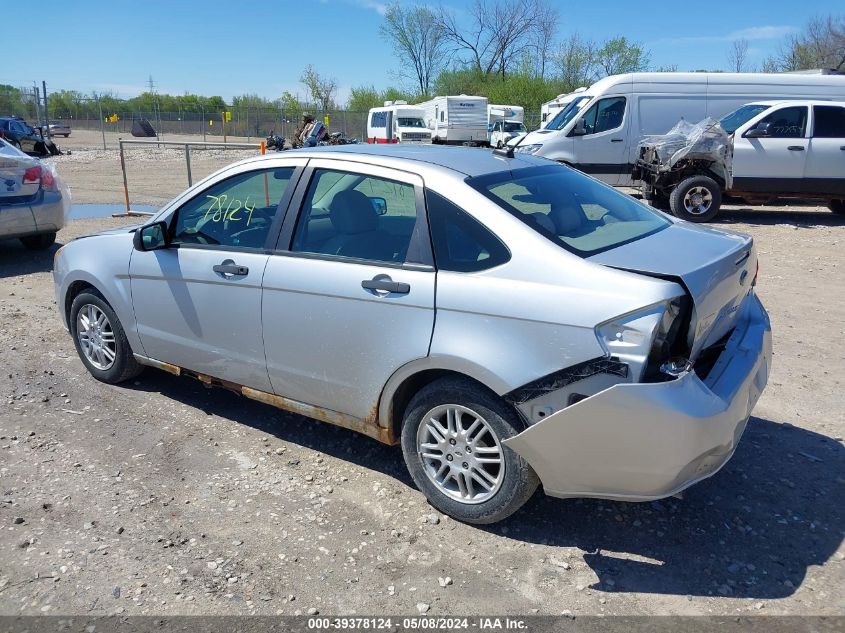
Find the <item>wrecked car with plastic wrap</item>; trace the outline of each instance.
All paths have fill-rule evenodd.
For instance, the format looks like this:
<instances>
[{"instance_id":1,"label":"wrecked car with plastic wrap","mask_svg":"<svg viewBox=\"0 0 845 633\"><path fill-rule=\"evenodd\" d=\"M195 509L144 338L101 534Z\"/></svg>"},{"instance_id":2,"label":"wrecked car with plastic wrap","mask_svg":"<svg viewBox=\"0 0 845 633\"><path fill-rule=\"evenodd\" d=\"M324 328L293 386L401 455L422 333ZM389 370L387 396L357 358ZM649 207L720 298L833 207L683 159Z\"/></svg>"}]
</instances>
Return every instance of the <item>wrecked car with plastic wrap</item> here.
<instances>
[{"instance_id":1,"label":"wrecked car with plastic wrap","mask_svg":"<svg viewBox=\"0 0 845 633\"><path fill-rule=\"evenodd\" d=\"M249 159L229 166L184 192L143 226L76 239L56 253L54 276L58 308L87 370L102 382L119 383L150 366L228 389L270 405L363 433L386 444L400 444L414 482L436 508L464 522L491 523L512 514L542 485L547 495L644 501L669 496L715 473L732 455L769 374L772 353L769 319L755 292L757 255L752 238L677 221L571 168L528 155L457 148L358 146L301 150Z\"/></svg>"},{"instance_id":2,"label":"wrecked car with plastic wrap","mask_svg":"<svg viewBox=\"0 0 845 633\"><path fill-rule=\"evenodd\" d=\"M676 217L693 222L708 222L718 214L723 196L739 199L748 204L762 204L778 198L822 198L834 214L845 214L845 102L802 100L763 101L746 104L718 120L707 118L693 125L681 119L667 134L646 137L639 145L637 161L632 170L633 181L640 181L643 195L655 207L670 210Z\"/></svg>"}]
</instances>

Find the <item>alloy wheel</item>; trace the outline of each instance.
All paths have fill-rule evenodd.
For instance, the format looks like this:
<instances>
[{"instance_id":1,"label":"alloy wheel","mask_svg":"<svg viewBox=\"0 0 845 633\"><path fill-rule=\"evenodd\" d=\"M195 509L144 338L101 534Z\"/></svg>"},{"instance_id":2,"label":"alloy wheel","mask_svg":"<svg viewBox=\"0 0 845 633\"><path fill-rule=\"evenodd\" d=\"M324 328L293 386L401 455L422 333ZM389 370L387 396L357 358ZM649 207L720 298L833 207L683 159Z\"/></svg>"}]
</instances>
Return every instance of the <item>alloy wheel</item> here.
<instances>
[{"instance_id":1,"label":"alloy wheel","mask_svg":"<svg viewBox=\"0 0 845 633\"><path fill-rule=\"evenodd\" d=\"M713 196L708 188L701 186L696 186L689 189L684 197L683 202L686 211L694 215L702 215L708 212L713 202Z\"/></svg>"},{"instance_id":2,"label":"alloy wheel","mask_svg":"<svg viewBox=\"0 0 845 633\"><path fill-rule=\"evenodd\" d=\"M86 304L78 311L76 320L77 330L77 337L82 351L86 359L97 369L105 371L111 368L116 358L116 338L111 324L105 313L97 306L93 304Z\"/></svg>"},{"instance_id":3,"label":"alloy wheel","mask_svg":"<svg viewBox=\"0 0 845 633\"><path fill-rule=\"evenodd\" d=\"M477 504L488 500L498 492L504 479L505 469L503 450L495 431L483 417L471 409L456 404L445 404L434 408L425 415L417 430L417 451L422 461L425 474L438 490L449 497L465 504Z\"/></svg>"}]
</instances>

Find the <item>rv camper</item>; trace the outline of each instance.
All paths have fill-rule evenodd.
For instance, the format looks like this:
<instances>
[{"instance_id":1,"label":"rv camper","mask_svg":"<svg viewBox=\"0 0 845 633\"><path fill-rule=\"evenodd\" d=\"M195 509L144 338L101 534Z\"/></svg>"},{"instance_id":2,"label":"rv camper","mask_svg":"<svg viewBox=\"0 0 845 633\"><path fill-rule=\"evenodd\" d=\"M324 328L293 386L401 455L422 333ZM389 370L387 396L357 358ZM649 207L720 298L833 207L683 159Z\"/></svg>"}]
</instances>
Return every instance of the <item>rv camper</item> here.
<instances>
[{"instance_id":1,"label":"rv camper","mask_svg":"<svg viewBox=\"0 0 845 633\"><path fill-rule=\"evenodd\" d=\"M488 105L488 143L493 147L501 148L512 139L526 133L524 122L524 108L520 106L496 105Z\"/></svg>"},{"instance_id":2,"label":"rv camper","mask_svg":"<svg viewBox=\"0 0 845 633\"><path fill-rule=\"evenodd\" d=\"M426 123L432 134L432 143L471 144L486 145L488 140L487 132L488 102L486 97L461 95L436 97L428 101L421 103L415 106L424 110Z\"/></svg>"},{"instance_id":3,"label":"rv camper","mask_svg":"<svg viewBox=\"0 0 845 633\"><path fill-rule=\"evenodd\" d=\"M424 110L416 106L409 106L406 101L385 101L383 107L372 108L368 113L367 134L367 142L371 144L398 143L431 143L431 131L426 127Z\"/></svg>"}]
</instances>

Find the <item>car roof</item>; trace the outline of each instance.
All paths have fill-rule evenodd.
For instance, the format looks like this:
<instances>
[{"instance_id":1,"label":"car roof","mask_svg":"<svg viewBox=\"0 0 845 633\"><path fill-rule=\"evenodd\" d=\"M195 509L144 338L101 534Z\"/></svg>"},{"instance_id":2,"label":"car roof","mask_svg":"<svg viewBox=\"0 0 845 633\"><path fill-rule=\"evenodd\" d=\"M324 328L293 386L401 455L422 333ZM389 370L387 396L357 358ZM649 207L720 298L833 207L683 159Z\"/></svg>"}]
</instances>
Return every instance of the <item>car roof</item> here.
<instances>
[{"instance_id":1,"label":"car roof","mask_svg":"<svg viewBox=\"0 0 845 633\"><path fill-rule=\"evenodd\" d=\"M392 145L356 144L341 146L325 146L316 148L298 149L282 153L274 152L266 155L262 158L279 157L285 155L313 158L329 158L352 161L361 160L370 164L414 171L408 168L414 164L423 163L471 177L534 166L548 164L549 160L518 153L512 158L499 155L488 149L452 146L397 144Z\"/></svg>"},{"instance_id":2,"label":"car roof","mask_svg":"<svg viewBox=\"0 0 845 633\"><path fill-rule=\"evenodd\" d=\"M841 101L837 101L817 99L808 100L806 99L778 99L776 100L763 100L750 102L745 105L758 105L770 107L780 105L831 105L845 107L845 102Z\"/></svg>"}]
</instances>

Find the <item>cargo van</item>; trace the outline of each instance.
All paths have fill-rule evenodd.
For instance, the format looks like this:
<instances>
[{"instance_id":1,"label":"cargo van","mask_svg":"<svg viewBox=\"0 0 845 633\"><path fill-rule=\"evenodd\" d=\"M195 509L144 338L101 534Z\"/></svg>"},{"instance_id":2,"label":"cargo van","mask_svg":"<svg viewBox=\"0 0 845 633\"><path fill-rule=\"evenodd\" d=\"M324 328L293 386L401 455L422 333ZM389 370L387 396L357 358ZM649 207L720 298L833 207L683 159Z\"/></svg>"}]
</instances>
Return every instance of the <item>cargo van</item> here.
<instances>
[{"instance_id":1,"label":"cargo van","mask_svg":"<svg viewBox=\"0 0 845 633\"><path fill-rule=\"evenodd\" d=\"M488 143L493 147L501 148L512 139L527 132L524 123L524 108L520 106L499 105L489 104L488 109Z\"/></svg>"},{"instance_id":2,"label":"cargo van","mask_svg":"<svg viewBox=\"0 0 845 633\"><path fill-rule=\"evenodd\" d=\"M606 77L579 94L550 121L545 128L531 133L522 139L517 150L569 164L610 184L622 186L631 184L631 171L637 160L638 143L646 135L665 133L682 118L691 124L710 116L717 119L744 104L760 100L789 99L845 100L845 75L786 73L775 74L755 73L630 73Z\"/></svg>"},{"instance_id":3,"label":"cargo van","mask_svg":"<svg viewBox=\"0 0 845 633\"><path fill-rule=\"evenodd\" d=\"M384 106L370 109L368 116L367 131L367 142L371 144L398 143L431 143L431 133L428 129L424 120L425 112L416 106L409 106L406 101L385 101Z\"/></svg>"},{"instance_id":4,"label":"cargo van","mask_svg":"<svg viewBox=\"0 0 845 633\"><path fill-rule=\"evenodd\" d=\"M457 96L439 96L415 106L425 111L425 119L427 126L431 131L433 143L450 144L473 144L486 145L488 141L487 127L488 117L488 101L486 97L461 95Z\"/></svg>"},{"instance_id":5,"label":"cargo van","mask_svg":"<svg viewBox=\"0 0 845 633\"><path fill-rule=\"evenodd\" d=\"M581 93L588 89L585 87L580 87L570 93L566 93L560 94L552 100L541 104L541 109L540 128L543 129L559 111L570 103Z\"/></svg>"}]
</instances>

